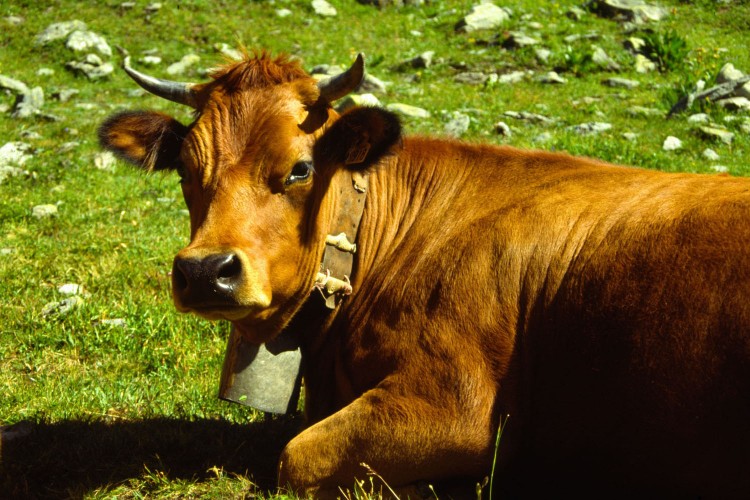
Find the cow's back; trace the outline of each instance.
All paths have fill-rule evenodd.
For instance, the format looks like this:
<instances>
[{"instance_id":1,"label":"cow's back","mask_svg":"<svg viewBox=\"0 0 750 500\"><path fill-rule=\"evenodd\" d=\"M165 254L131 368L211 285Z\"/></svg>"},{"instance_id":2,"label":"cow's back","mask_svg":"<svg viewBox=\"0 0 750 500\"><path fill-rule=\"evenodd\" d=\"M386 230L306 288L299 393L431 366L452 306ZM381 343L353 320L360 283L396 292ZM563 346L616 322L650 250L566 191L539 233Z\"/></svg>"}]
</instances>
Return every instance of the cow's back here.
<instances>
[{"instance_id":1,"label":"cow's back","mask_svg":"<svg viewBox=\"0 0 750 500\"><path fill-rule=\"evenodd\" d=\"M565 481L577 476L586 487L605 487L605 491L647 488L666 484L683 486L683 493L734 496L750 491L750 425L750 248L750 185L743 179L672 175L602 166L603 171L555 186L553 197L568 198L577 210L567 211L561 202L548 221L559 233L538 226L552 248L535 296L525 310L522 364L521 417L524 421L520 469L535 471L533 485Z\"/></svg>"}]
</instances>

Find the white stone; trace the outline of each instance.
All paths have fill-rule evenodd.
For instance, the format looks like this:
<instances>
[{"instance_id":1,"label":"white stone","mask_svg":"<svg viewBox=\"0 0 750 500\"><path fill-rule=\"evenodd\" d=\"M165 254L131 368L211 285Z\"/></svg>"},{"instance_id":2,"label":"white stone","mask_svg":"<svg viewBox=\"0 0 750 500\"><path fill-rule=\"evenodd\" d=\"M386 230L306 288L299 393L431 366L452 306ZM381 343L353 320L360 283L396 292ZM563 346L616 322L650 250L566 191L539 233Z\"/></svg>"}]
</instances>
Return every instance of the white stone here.
<instances>
[{"instance_id":1,"label":"white stone","mask_svg":"<svg viewBox=\"0 0 750 500\"><path fill-rule=\"evenodd\" d=\"M179 61L170 65L166 70L168 74L173 75L178 75L182 74L186 72L188 68L196 64L200 61L200 56L193 54L187 54Z\"/></svg>"},{"instance_id":2,"label":"white stone","mask_svg":"<svg viewBox=\"0 0 750 500\"><path fill-rule=\"evenodd\" d=\"M734 134L727 130L719 128L707 126L703 126L699 129L705 138L719 140L727 144L731 144L734 138Z\"/></svg>"},{"instance_id":3,"label":"white stone","mask_svg":"<svg viewBox=\"0 0 750 500\"><path fill-rule=\"evenodd\" d=\"M716 78L716 83L721 84L730 81L739 79L745 76L743 72L735 68L732 63L726 63L720 70Z\"/></svg>"},{"instance_id":4,"label":"white stone","mask_svg":"<svg viewBox=\"0 0 750 500\"><path fill-rule=\"evenodd\" d=\"M495 124L495 132L499 135L510 138L512 135L512 131L510 127L504 122L500 121Z\"/></svg>"},{"instance_id":5,"label":"white stone","mask_svg":"<svg viewBox=\"0 0 750 500\"><path fill-rule=\"evenodd\" d=\"M49 25L45 30L36 37L35 42L36 46L42 46L54 41L64 39L72 32L78 30L86 30L87 26L84 22L77 20L61 22Z\"/></svg>"},{"instance_id":6,"label":"white stone","mask_svg":"<svg viewBox=\"0 0 750 500\"><path fill-rule=\"evenodd\" d=\"M81 285L73 283L67 283L58 287L58 292L63 295L78 295L82 293L83 289Z\"/></svg>"},{"instance_id":7,"label":"white stone","mask_svg":"<svg viewBox=\"0 0 750 500\"><path fill-rule=\"evenodd\" d=\"M94 50L108 57L112 57L112 50L104 38L100 35L91 31L76 30L71 33L68 38L66 43L66 47L72 50L79 52Z\"/></svg>"},{"instance_id":8,"label":"white stone","mask_svg":"<svg viewBox=\"0 0 750 500\"><path fill-rule=\"evenodd\" d=\"M698 113L692 115L688 117L687 121L690 123L707 123L711 120L710 119L709 115L704 113Z\"/></svg>"},{"instance_id":9,"label":"white stone","mask_svg":"<svg viewBox=\"0 0 750 500\"><path fill-rule=\"evenodd\" d=\"M350 94L341 99L336 106L337 111L342 112L353 107L362 106L377 107L382 105L379 100L375 95L368 93L363 94Z\"/></svg>"},{"instance_id":10,"label":"white stone","mask_svg":"<svg viewBox=\"0 0 750 500\"><path fill-rule=\"evenodd\" d=\"M726 166L722 165L714 165L710 167L711 169L712 170L718 173L728 173L730 169Z\"/></svg>"},{"instance_id":11,"label":"white stone","mask_svg":"<svg viewBox=\"0 0 750 500\"><path fill-rule=\"evenodd\" d=\"M702 153L703 158L708 159L706 160L714 161L719 160L719 156L713 149L707 148Z\"/></svg>"},{"instance_id":12,"label":"white stone","mask_svg":"<svg viewBox=\"0 0 750 500\"><path fill-rule=\"evenodd\" d=\"M586 135L597 134L611 129L613 124L601 122L588 122L590 123L585 123L569 127L569 129L577 133L582 135Z\"/></svg>"},{"instance_id":13,"label":"white stone","mask_svg":"<svg viewBox=\"0 0 750 500\"><path fill-rule=\"evenodd\" d=\"M21 142L9 142L0 147L0 165L11 165L22 166L31 156L31 152L32 148L29 144Z\"/></svg>"},{"instance_id":14,"label":"white stone","mask_svg":"<svg viewBox=\"0 0 750 500\"><path fill-rule=\"evenodd\" d=\"M276 15L281 18L284 18L289 16L293 14L291 10L284 8L276 10Z\"/></svg>"},{"instance_id":15,"label":"white stone","mask_svg":"<svg viewBox=\"0 0 750 500\"><path fill-rule=\"evenodd\" d=\"M669 136L664 140L662 148L666 151L672 151L677 150L682 148L683 142L678 138L673 136Z\"/></svg>"},{"instance_id":16,"label":"white stone","mask_svg":"<svg viewBox=\"0 0 750 500\"><path fill-rule=\"evenodd\" d=\"M162 63L162 58L158 56L151 55L147 55L139 59L139 62L145 65L150 66L154 66L158 65Z\"/></svg>"},{"instance_id":17,"label":"white stone","mask_svg":"<svg viewBox=\"0 0 750 500\"><path fill-rule=\"evenodd\" d=\"M105 171L112 172L115 170L116 160L115 155L108 151L106 151L97 153L94 157L94 164L97 169Z\"/></svg>"},{"instance_id":18,"label":"white stone","mask_svg":"<svg viewBox=\"0 0 750 500\"><path fill-rule=\"evenodd\" d=\"M468 33L479 30L488 30L497 28L510 18L507 11L491 3L482 3L472 7L469 13L457 24L457 30L461 32Z\"/></svg>"},{"instance_id":19,"label":"white stone","mask_svg":"<svg viewBox=\"0 0 750 500\"><path fill-rule=\"evenodd\" d=\"M44 204L32 207L32 216L40 219L50 217L58 214L58 209L57 205L49 204Z\"/></svg>"},{"instance_id":20,"label":"white stone","mask_svg":"<svg viewBox=\"0 0 750 500\"><path fill-rule=\"evenodd\" d=\"M332 17L337 15L337 10L329 3L325 0L312 0L311 4L315 13L319 15L328 17Z\"/></svg>"},{"instance_id":21,"label":"white stone","mask_svg":"<svg viewBox=\"0 0 750 500\"><path fill-rule=\"evenodd\" d=\"M387 109L407 117L418 118L428 118L431 116L430 112L424 109L414 106L401 103L392 103L387 105Z\"/></svg>"}]
</instances>

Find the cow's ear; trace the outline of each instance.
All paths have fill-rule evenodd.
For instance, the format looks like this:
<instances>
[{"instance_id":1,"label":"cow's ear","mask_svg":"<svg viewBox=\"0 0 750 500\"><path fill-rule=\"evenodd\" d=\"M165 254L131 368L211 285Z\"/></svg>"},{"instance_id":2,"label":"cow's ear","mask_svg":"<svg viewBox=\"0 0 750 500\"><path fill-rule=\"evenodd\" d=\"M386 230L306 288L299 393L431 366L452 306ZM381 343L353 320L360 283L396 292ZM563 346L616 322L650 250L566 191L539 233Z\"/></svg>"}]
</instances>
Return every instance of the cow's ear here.
<instances>
[{"instance_id":1,"label":"cow's ear","mask_svg":"<svg viewBox=\"0 0 750 500\"><path fill-rule=\"evenodd\" d=\"M169 116L158 112L134 111L128 111L111 116L100 127L98 131L99 139L102 147L113 152L119 157L147 171L170 169L175 168L182 142L187 133L188 128Z\"/></svg>"},{"instance_id":2,"label":"cow's ear","mask_svg":"<svg viewBox=\"0 0 750 500\"><path fill-rule=\"evenodd\" d=\"M399 118L394 114L382 108L370 107L359 107L346 112L334 122L316 142L313 152L314 166L325 168L330 165L344 165L348 168L355 170L364 170L378 161L394 147L401 139L401 126Z\"/></svg>"}]
</instances>

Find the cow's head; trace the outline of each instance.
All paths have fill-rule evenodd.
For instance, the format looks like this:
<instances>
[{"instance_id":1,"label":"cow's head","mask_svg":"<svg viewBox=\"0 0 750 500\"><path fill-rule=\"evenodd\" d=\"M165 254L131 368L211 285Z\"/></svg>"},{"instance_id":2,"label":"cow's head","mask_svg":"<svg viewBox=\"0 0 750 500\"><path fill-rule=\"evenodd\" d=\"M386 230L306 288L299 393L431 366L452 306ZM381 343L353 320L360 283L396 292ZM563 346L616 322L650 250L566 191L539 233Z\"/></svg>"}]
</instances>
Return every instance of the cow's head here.
<instances>
[{"instance_id":1,"label":"cow's head","mask_svg":"<svg viewBox=\"0 0 750 500\"><path fill-rule=\"evenodd\" d=\"M179 174L184 198L190 212L191 242L175 256L172 273L173 298L178 311L193 312L210 319L228 319L250 340L260 342L268 340L282 329L311 293L323 250L325 208L323 202L335 169L316 170L313 165L313 145L326 129L339 130L333 125L338 116L329 104L359 86L364 72L362 56L344 74L318 83L301 69L296 61L259 54L217 70L207 84L182 84L156 79L133 70L126 57L124 68L142 87L157 95L195 108L195 120L187 126L162 113L149 111L123 112L108 119L99 130L101 145L146 171L171 170ZM328 156L334 153L328 134Z\"/></svg>"}]
</instances>

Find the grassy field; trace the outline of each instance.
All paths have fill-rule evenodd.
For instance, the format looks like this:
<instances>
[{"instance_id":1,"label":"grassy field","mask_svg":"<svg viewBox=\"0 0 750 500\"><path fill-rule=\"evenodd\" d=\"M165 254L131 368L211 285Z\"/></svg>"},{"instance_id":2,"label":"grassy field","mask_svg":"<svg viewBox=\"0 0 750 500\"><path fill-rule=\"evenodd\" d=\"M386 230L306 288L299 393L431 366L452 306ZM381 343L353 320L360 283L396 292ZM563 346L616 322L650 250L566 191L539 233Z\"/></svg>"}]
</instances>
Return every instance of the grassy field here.
<instances>
[{"instance_id":1,"label":"grassy field","mask_svg":"<svg viewBox=\"0 0 750 500\"><path fill-rule=\"evenodd\" d=\"M8 0L0 4L0 74L45 89L43 115L24 119L11 118L14 95L0 91L0 145L19 140L33 147L33 156L21 167L28 173L3 180L0 187L0 423L4 428L1 455L0 498L149 498L274 496L274 465L283 445L300 426L301 417L275 418L217 400L216 393L228 326L178 315L171 306L168 274L173 256L188 240L188 223L176 177L142 175L119 163L109 170L95 167L97 125L110 113L127 108L161 109L189 122L189 111L140 92L121 70L95 82L67 71L64 63L84 57L59 41L40 48L33 41L51 23L79 19L114 45L126 47L136 60L152 49L164 62L146 71L167 78L166 67L191 52L202 58L182 79L200 81L207 69L223 60L216 47L222 44L290 53L301 58L308 69L319 64L349 64L357 52L365 52L371 73L389 84L382 103L403 102L430 110L431 119L406 119L408 132L442 133L448 116L457 110L472 117L466 139L568 151L648 168L713 173L712 166L723 164L731 175L750 175L749 132L742 130L743 117L710 105L700 106L714 121L737 133L732 144L705 141L683 115L667 120L663 117L674 101L700 78L711 84L725 62L750 72L746 30L750 23L749 1L661 2L672 13L667 19L628 34L619 23L587 13L577 22L564 14L579 1L541 2L522 0L512 3L513 15L502 29L458 35L453 28L474 1L441 0L419 7L377 9L347 0L329 0L339 11L333 19L315 15L306 0L232 2L199 0L164 2L160 10L150 13L144 0L126 9L119 0L102 2ZM627 37L645 35L647 29L659 35L669 66L645 75L633 71L633 58L622 45ZM453 80L460 71L508 72L531 69L536 73L519 83L472 86ZM539 63L532 49L506 50L500 45L516 29L535 37L552 52L548 64ZM48 305L67 298L57 288L68 283L82 285L77 307L66 313L46 313ZM506 110L538 113L559 120L552 126L521 122L501 116ZM604 70L591 63L592 43L602 48L623 67L619 73ZM591 121L612 123L610 131L584 137L566 127ZM404 70L399 63L428 50L436 51L432 67ZM636 79L642 84L634 90L606 88L601 81L612 76ZM569 82L561 86L539 83L534 78L556 67ZM33 217L33 206L55 204L58 214L45 218ZM662 143L669 134L684 140L680 151L662 151ZM658 109L660 116L631 116L632 105ZM503 119L514 131L510 138L495 134L495 122ZM79 92L65 103L51 96L64 88ZM701 154L708 146L718 153L720 160L709 163ZM566 42L564 37L591 33L598 38ZM278 9L290 9L292 16L279 17ZM622 137L627 132L639 134L634 141ZM542 133L550 133L546 142L535 141Z\"/></svg>"}]
</instances>

